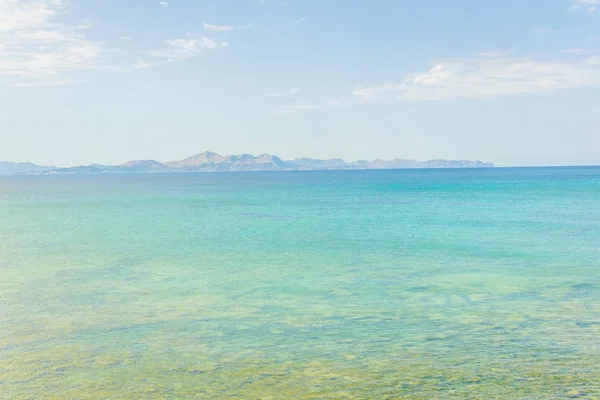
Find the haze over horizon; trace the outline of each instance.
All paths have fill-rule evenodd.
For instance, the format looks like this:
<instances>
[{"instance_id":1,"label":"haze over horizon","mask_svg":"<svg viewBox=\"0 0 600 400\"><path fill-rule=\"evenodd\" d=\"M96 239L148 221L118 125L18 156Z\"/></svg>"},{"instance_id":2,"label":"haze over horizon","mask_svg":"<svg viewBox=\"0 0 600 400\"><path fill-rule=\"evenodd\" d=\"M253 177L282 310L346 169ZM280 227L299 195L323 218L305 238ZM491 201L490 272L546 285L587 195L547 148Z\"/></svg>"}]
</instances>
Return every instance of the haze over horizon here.
<instances>
[{"instance_id":1,"label":"haze over horizon","mask_svg":"<svg viewBox=\"0 0 600 400\"><path fill-rule=\"evenodd\" d=\"M596 105L600 103L600 0L532 0L525 6L517 0L480 3L471 0L416 2L373 1L227 0L108 1L92 2L57 0L0 0L0 161L25 162L62 167L96 163L114 165L136 160L173 161L207 150L222 154L273 154L287 160L299 157L346 159L482 160L501 166L551 165L600 165L600 121Z\"/></svg>"}]
</instances>

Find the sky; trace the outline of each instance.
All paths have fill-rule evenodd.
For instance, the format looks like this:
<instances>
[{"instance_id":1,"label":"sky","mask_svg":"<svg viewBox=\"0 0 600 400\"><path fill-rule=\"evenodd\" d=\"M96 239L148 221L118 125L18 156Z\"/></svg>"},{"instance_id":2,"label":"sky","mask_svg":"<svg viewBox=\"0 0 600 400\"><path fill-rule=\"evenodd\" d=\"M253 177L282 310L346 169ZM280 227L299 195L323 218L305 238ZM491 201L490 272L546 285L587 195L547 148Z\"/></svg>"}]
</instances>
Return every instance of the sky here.
<instances>
[{"instance_id":1,"label":"sky","mask_svg":"<svg viewBox=\"0 0 600 400\"><path fill-rule=\"evenodd\" d=\"M361 159L466 159L488 161L501 165L600 165L600 0L227 0L0 0L0 160L62 166L96 163L117 164L136 159L175 160L208 150L223 154L268 153L287 159L298 157Z\"/></svg>"}]
</instances>

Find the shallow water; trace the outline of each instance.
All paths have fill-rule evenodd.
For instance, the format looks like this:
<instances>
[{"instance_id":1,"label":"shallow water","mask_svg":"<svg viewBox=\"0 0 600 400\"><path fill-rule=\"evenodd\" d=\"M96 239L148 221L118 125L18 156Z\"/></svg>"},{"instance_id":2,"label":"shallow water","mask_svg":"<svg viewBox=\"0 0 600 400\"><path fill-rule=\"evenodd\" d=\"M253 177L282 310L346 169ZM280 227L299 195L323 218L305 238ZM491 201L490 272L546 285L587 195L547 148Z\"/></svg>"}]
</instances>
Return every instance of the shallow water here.
<instances>
[{"instance_id":1,"label":"shallow water","mask_svg":"<svg viewBox=\"0 0 600 400\"><path fill-rule=\"evenodd\" d=\"M94 176L0 177L0 399L159 399L358 398L403 399L460 398L503 399L600 398L600 168L543 168L535 169L435 170Z\"/></svg>"}]
</instances>

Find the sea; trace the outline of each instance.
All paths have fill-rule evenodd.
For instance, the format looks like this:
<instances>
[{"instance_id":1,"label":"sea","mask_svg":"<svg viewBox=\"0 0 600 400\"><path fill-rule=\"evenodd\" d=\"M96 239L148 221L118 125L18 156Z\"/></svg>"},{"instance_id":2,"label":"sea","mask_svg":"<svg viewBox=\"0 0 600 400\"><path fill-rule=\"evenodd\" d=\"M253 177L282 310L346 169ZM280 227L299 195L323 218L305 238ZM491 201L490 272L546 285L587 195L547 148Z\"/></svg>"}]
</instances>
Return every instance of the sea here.
<instances>
[{"instance_id":1,"label":"sea","mask_svg":"<svg viewBox=\"0 0 600 400\"><path fill-rule=\"evenodd\" d=\"M0 399L600 399L600 167L567 167L563 168L518 168L222 173L68 176L0 176Z\"/></svg>"}]
</instances>

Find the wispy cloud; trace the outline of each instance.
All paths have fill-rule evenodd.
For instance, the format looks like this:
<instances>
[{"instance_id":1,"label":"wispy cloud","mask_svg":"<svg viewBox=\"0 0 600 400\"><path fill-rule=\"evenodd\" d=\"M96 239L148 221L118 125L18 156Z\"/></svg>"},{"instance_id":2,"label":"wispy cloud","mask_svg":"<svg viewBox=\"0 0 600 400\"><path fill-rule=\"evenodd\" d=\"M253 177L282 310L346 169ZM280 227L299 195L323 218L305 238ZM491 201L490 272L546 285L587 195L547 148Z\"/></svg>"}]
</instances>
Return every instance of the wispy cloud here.
<instances>
[{"instance_id":1,"label":"wispy cloud","mask_svg":"<svg viewBox=\"0 0 600 400\"><path fill-rule=\"evenodd\" d=\"M301 103L296 103L294 104L281 106L273 110L270 114L287 114L296 113L309 110L313 110L323 108L326 106L324 105L311 104Z\"/></svg>"},{"instance_id":2,"label":"wispy cloud","mask_svg":"<svg viewBox=\"0 0 600 400\"><path fill-rule=\"evenodd\" d=\"M238 30L244 29L248 29L250 27L248 26L241 26L219 25L214 25L206 23L203 23L203 27L205 30L217 32L224 32Z\"/></svg>"},{"instance_id":3,"label":"wispy cloud","mask_svg":"<svg viewBox=\"0 0 600 400\"><path fill-rule=\"evenodd\" d=\"M530 31L534 34L538 35L542 35L550 33L555 32L555 31L546 27L540 26L536 26L538 27L535 27Z\"/></svg>"},{"instance_id":4,"label":"wispy cloud","mask_svg":"<svg viewBox=\"0 0 600 400\"><path fill-rule=\"evenodd\" d=\"M144 69L153 67L155 64L144 61L137 61L133 66L134 69Z\"/></svg>"},{"instance_id":5,"label":"wispy cloud","mask_svg":"<svg viewBox=\"0 0 600 400\"><path fill-rule=\"evenodd\" d=\"M201 53L206 50L211 50L229 47L228 42L217 42L205 37L197 37L199 38L187 39L182 38L171 40L166 40L165 43L169 46L165 49L153 51L149 54L158 57L168 58L170 60L176 60L188 58Z\"/></svg>"},{"instance_id":6,"label":"wispy cloud","mask_svg":"<svg viewBox=\"0 0 600 400\"><path fill-rule=\"evenodd\" d=\"M490 50L492 51L488 51L477 53L475 55L480 57L487 58L492 58L497 57L495 58L507 56L509 54L510 54L511 50Z\"/></svg>"},{"instance_id":7,"label":"wispy cloud","mask_svg":"<svg viewBox=\"0 0 600 400\"><path fill-rule=\"evenodd\" d=\"M166 1L160 1L158 4L158 5L164 7L166 7L170 4Z\"/></svg>"},{"instance_id":8,"label":"wispy cloud","mask_svg":"<svg viewBox=\"0 0 600 400\"><path fill-rule=\"evenodd\" d=\"M0 76L8 77L17 86L33 86L37 84L65 84L73 81L67 76L78 70L96 68L99 57L102 51L102 44L88 40L83 32L91 26L88 22L77 25L66 25L58 21L58 16L68 11L68 4L60 0L0 0Z\"/></svg>"},{"instance_id":9,"label":"wispy cloud","mask_svg":"<svg viewBox=\"0 0 600 400\"><path fill-rule=\"evenodd\" d=\"M541 61L530 58L490 57L475 56L470 58L441 60L427 71L404 75L400 82L371 86L357 86L352 93L363 101L371 101L382 98L393 98L407 100L443 100L457 98L474 98L489 97L513 94L546 92L556 90L600 85L600 66L594 63L596 57L566 61Z\"/></svg>"},{"instance_id":10,"label":"wispy cloud","mask_svg":"<svg viewBox=\"0 0 600 400\"><path fill-rule=\"evenodd\" d=\"M580 48L572 48L568 49L562 50L562 53L571 54L575 55L584 54L586 51L584 49Z\"/></svg>"},{"instance_id":11,"label":"wispy cloud","mask_svg":"<svg viewBox=\"0 0 600 400\"><path fill-rule=\"evenodd\" d=\"M600 7L600 0L575 0L570 9L574 11L579 10L584 10L588 12L589 13L594 13L598 11L598 7Z\"/></svg>"},{"instance_id":12,"label":"wispy cloud","mask_svg":"<svg viewBox=\"0 0 600 400\"><path fill-rule=\"evenodd\" d=\"M305 18L300 18L290 22L289 25L295 26L293 25L298 25L308 20Z\"/></svg>"},{"instance_id":13,"label":"wispy cloud","mask_svg":"<svg viewBox=\"0 0 600 400\"><path fill-rule=\"evenodd\" d=\"M9 86L14 87L30 87L43 85L44 86L50 86L65 85L75 83L80 81L74 80L69 80L65 79L63 80L50 80L31 82L20 82L14 83Z\"/></svg>"},{"instance_id":14,"label":"wispy cloud","mask_svg":"<svg viewBox=\"0 0 600 400\"><path fill-rule=\"evenodd\" d=\"M293 114L307 111L330 108L355 105L360 103L354 99L350 98L339 98L337 99L329 99L325 102L320 103L316 103L294 102L295 103L280 106L271 111L269 114Z\"/></svg>"},{"instance_id":15,"label":"wispy cloud","mask_svg":"<svg viewBox=\"0 0 600 400\"><path fill-rule=\"evenodd\" d=\"M588 65L598 66L600 69L600 56L592 56L594 57L590 57L585 60L585 63Z\"/></svg>"},{"instance_id":16,"label":"wispy cloud","mask_svg":"<svg viewBox=\"0 0 600 400\"><path fill-rule=\"evenodd\" d=\"M270 93L265 95L265 97L279 97L294 96L298 94L301 90L301 88L297 87L293 87L295 88L292 88L283 93Z\"/></svg>"}]
</instances>

